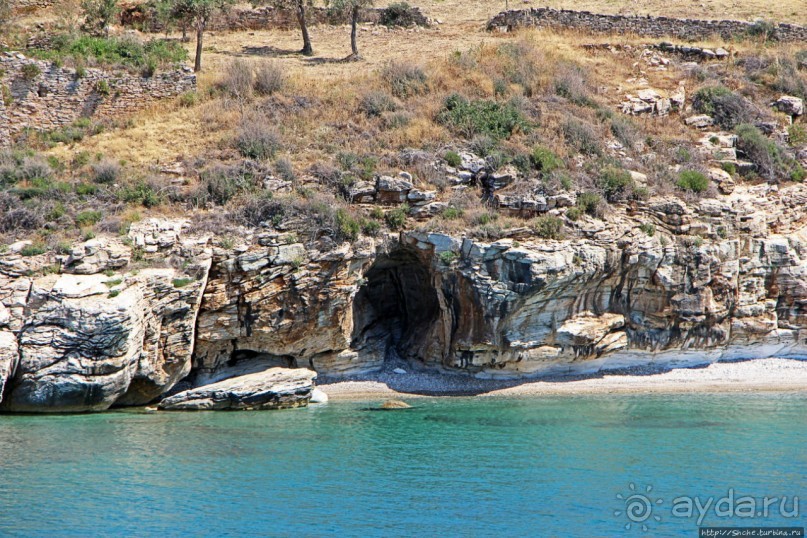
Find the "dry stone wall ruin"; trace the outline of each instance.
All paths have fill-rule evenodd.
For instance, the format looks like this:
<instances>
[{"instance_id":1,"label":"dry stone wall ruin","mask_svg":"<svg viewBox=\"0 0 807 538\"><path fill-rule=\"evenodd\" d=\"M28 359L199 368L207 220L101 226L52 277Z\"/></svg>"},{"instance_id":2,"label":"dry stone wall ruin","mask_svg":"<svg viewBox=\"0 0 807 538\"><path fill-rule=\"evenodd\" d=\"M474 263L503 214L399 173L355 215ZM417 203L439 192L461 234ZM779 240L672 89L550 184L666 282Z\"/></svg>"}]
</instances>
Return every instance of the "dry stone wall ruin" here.
<instances>
[{"instance_id":1,"label":"dry stone wall ruin","mask_svg":"<svg viewBox=\"0 0 807 538\"><path fill-rule=\"evenodd\" d=\"M763 29L759 22L753 22L733 20L716 20L682 19L666 17L599 14L586 11L560 10L548 8L532 8L524 10L511 10L500 13L489 21L487 28L504 32L523 27L546 28L572 28L601 33L634 34L653 38L672 37L688 41L704 40L715 36L727 39L746 34L752 34L759 29ZM770 38L782 41L807 41L807 27L784 23L765 25Z\"/></svg>"},{"instance_id":2,"label":"dry stone wall ruin","mask_svg":"<svg viewBox=\"0 0 807 538\"><path fill-rule=\"evenodd\" d=\"M56 66L52 63L28 58L19 53L8 52L0 56L0 85L4 103L0 107L0 146L9 145L14 135L26 129L49 130L68 125L82 117L105 118L117 117L148 105L160 99L173 97L196 89L196 76L187 68L157 73L149 77L120 70L113 71L91 68L78 72L72 68Z\"/></svg>"}]
</instances>

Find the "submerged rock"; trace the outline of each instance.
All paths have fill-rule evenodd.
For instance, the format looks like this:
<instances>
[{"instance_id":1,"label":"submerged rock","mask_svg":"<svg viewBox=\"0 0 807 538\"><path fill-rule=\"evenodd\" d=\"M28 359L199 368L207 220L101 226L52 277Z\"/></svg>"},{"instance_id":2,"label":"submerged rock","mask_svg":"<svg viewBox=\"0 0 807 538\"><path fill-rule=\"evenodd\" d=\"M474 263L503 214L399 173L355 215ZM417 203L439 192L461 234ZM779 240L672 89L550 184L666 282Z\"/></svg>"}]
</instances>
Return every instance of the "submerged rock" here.
<instances>
[{"instance_id":1,"label":"submerged rock","mask_svg":"<svg viewBox=\"0 0 807 538\"><path fill-rule=\"evenodd\" d=\"M305 406L309 403L314 389L313 382L317 373L307 369L271 368L265 371L231 378L211 384L181 392L162 400L158 407L163 410L258 410L291 408Z\"/></svg>"},{"instance_id":2,"label":"submerged rock","mask_svg":"<svg viewBox=\"0 0 807 538\"><path fill-rule=\"evenodd\" d=\"M388 400L383 402L380 408L385 410L404 409L408 409L412 407L405 402L398 400Z\"/></svg>"}]
</instances>

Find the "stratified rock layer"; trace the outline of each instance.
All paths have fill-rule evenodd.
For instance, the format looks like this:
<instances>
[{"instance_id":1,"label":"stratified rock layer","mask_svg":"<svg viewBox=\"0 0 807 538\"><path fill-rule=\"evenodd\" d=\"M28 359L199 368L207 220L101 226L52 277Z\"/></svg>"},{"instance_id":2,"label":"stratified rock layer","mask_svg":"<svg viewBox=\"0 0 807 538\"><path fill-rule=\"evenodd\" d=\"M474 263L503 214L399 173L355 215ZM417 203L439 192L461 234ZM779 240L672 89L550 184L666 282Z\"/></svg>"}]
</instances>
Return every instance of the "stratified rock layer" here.
<instances>
[{"instance_id":1,"label":"stratified rock layer","mask_svg":"<svg viewBox=\"0 0 807 538\"><path fill-rule=\"evenodd\" d=\"M311 398L316 373L307 369L271 368L265 371L231 378L211 384L181 392L165 399L159 405L159 409L170 410L258 410L292 408L306 406Z\"/></svg>"},{"instance_id":2,"label":"stratified rock layer","mask_svg":"<svg viewBox=\"0 0 807 538\"><path fill-rule=\"evenodd\" d=\"M427 232L410 232L341 244L265 230L246 230L241 243L228 250L211 246L207 237L188 237L183 221L146 221L133 225L129 237L153 267L130 271L127 265L111 278L96 272L114 270L131 257L120 242L95 241L74 248L65 269L83 274L42 275L56 260L46 255L23 258L14 247L0 258L0 375L4 409L18 411L93 411L116 405L140 405L161 399L181 382L196 391L232 377L260 376L272 367L309 368L331 377L377 370L391 354L433 369L486 377L523 377L590 372L639 364L693 365L724 359L807 356L807 186L793 184L785 188L737 185L722 196L688 203L670 196L614 207L603 220L583 215L565 240L544 240L524 228L511 231L512 237L491 242ZM187 406L230 407L240 405L227 398L191 397Z\"/></svg>"}]
</instances>

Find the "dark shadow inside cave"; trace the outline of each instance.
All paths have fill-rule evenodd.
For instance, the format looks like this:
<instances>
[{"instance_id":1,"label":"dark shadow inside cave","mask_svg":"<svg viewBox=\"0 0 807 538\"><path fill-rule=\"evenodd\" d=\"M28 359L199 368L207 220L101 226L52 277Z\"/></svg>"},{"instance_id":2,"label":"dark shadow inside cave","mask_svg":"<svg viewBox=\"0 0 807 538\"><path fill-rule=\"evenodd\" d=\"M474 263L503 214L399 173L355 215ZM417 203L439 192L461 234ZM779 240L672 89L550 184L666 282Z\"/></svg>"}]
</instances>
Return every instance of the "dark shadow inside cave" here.
<instances>
[{"instance_id":1,"label":"dark shadow inside cave","mask_svg":"<svg viewBox=\"0 0 807 538\"><path fill-rule=\"evenodd\" d=\"M422 339L429 337L431 325L438 319L440 309L437 292L433 285L431 272L411 248L399 248L378 258L365 275L365 283L360 289L354 301L353 311L354 327L351 346L355 349L384 354L388 357L390 351L396 351L401 358L422 360L418 353Z\"/></svg>"}]
</instances>

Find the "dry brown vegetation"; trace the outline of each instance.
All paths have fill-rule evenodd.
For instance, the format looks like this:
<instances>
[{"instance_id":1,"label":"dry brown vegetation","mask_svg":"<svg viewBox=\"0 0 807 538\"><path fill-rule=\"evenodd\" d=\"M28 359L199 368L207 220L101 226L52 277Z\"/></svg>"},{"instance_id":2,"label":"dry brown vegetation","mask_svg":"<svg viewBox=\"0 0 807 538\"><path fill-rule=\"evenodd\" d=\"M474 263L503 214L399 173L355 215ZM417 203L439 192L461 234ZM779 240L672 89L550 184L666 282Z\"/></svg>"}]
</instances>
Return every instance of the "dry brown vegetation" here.
<instances>
[{"instance_id":1,"label":"dry brown vegetation","mask_svg":"<svg viewBox=\"0 0 807 538\"><path fill-rule=\"evenodd\" d=\"M401 208L350 205L345 196L353 183L404 170L413 174L416 188L435 191L451 210L409 225L497 238L509 229L526 228L546 237L572 232L579 215L602 215L607 203L596 204L596 196L620 203L659 192L684 195L670 166L701 172L705 166L693 146L701 133L685 127L678 117L635 119L616 112L616 104L644 78L650 87L669 91L683 82L689 94L702 87L720 83L753 103L763 103L799 80L805 85L805 70L787 71L800 51L800 45L770 45L748 42L705 44L730 46L736 54L729 62L709 64L695 70L650 70L638 61L638 50L619 53L589 51L581 45L596 43L639 45L649 41L629 36L594 36L572 31L523 31L514 35L488 34L482 30L483 21L502 6L447 1L423 3L426 12L444 22L436 28L417 30L364 27L360 37L364 63L341 63L349 48L345 28L322 26L311 28L317 56L311 59L287 52L299 47L296 31L215 33L206 40L206 70L199 78L199 94L164 103L72 143L29 142L43 153L6 156L2 166L34 170L6 182L5 204L13 208L15 196L23 197L31 216L19 230L38 230L43 242L57 249L63 241L101 231L125 231L127 223L150 213L196 214L198 229L216 230L268 221L283 231L308 221L318 231L343 240L398 227ZM488 205L477 188L452 189L442 168L446 152L470 149L499 165L512 164L521 168L525 179L501 192L588 193L592 205L575 208L564 222L508 217ZM445 111L451 95L462 96L472 114L510 114L517 119L504 135L472 121L461 123ZM622 184L624 168L648 174L647 187ZM291 182L290 192L266 192L262 181L269 176ZM559 164L549 171L536 164L536 147L554 156ZM98 181L100 164L119 163L114 181ZM657 13L677 15L684 3L666 2ZM591 2L591 9L623 12L619 5ZM766 14L750 0L735 12ZM11 240L16 231L0 228ZM787 1L774 8L786 11ZM77 213L101 212L78 218ZM781 20L798 20L780 13ZM714 195L714 187L700 195Z\"/></svg>"}]
</instances>

